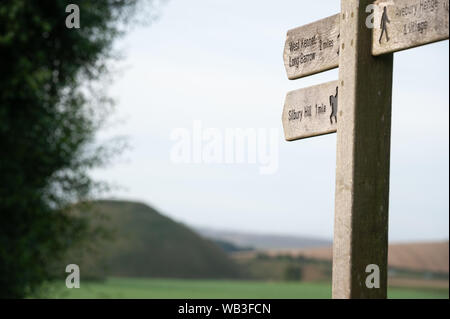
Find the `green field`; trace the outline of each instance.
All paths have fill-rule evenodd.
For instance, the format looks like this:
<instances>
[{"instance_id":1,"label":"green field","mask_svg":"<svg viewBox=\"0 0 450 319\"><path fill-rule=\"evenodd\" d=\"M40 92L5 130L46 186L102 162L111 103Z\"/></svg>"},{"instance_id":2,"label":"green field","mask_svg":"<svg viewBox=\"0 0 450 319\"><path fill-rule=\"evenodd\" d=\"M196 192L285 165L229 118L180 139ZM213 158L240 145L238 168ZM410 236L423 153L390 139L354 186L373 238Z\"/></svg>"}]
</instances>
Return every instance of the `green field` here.
<instances>
[{"instance_id":1,"label":"green field","mask_svg":"<svg viewBox=\"0 0 450 319\"><path fill-rule=\"evenodd\" d=\"M50 298L128 298L195 299L225 299L230 298L247 299L275 299L279 298L294 299L324 299L332 297L330 284L324 283L265 282L249 281L198 280L157 279L111 278L104 282L81 282L80 289L67 289L63 281L49 285L48 290L41 297ZM448 289L417 289L389 288L389 298L419 299L426 298L449 298Z\"/></svg>"}]
</instances>

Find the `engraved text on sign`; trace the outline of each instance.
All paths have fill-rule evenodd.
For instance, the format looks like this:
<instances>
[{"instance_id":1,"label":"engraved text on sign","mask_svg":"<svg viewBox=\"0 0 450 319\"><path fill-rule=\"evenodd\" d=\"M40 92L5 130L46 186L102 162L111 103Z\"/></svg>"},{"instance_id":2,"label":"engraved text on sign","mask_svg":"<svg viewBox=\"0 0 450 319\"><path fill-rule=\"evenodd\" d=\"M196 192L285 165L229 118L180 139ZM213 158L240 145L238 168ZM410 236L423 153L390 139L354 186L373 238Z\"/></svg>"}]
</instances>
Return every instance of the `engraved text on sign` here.
<instances>
[{"instance_id":1,"label":"engraved text on sign","mask_svg":"<svg viewBox=\"0 0 450 319\"><path fill-rule=\"evenodd\" d=\"M293 91L287 93L282 118L283 128L284 126L285 139L289 141L336 132L338 116L338 93L339 95L338 81L334 81L319 85Z\"/></svg>"},{"instance_id":2,"label":"engraved text on sign","mask_svg":"<svg viewBox=\"0 0 450 319\"><path fill-rule=\"evenodd\" d=\"M373 29L372 50L372 55L379 55L411 48L449 38L449 0L377 0L375 4L374 22L376 27Z\"/></svg>"},{"instance_id":3,"label":"engraved text on sign","mask_svg":"<svg viewBox=\"0 0 450 319\"><path fill-rule=\"evenodd\" d=\"M339 15L335 15L328 18L288 31L285 45L283 58L288 78L292 80L338 67L339 49Z\"/></svg>"}]
</instances>

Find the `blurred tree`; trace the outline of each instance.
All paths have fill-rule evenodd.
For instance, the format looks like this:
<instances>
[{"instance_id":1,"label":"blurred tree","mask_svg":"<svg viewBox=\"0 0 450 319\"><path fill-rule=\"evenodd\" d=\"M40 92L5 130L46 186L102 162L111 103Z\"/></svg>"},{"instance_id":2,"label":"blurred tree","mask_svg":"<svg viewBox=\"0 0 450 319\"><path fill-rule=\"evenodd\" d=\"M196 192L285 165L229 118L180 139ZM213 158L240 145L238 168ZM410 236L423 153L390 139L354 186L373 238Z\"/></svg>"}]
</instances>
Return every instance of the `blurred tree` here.
<instances>
[{"instance_id":1,"label":"blurred tree","mask_svg":"<svg viewBox=\"0 0 450 319\"><path fill-rule=\"evenodd\" d=\"M284 271L284 280L289 281L301 281L302 279L302 267L298 265L292 264L288 264L290 265L287 265Z\"/></svg>"},{"instance_id":2,"label":"blurred tree","mask_svg":"<svg viewBox=\"0 0 450 319\"><path fill-rule=\"evenodd\" d=\"M82 0L78 1L54 0L1 0L0 5L0 236L0 298L18 298L29 296L45 281L52 277L48 266L63 255L66 249L84 238L88 230L86 218L67 213L71 203L88 200L99 185L88 176L88 170L104 163L109 156L108 147L93 147L94 134L111 108L110 100L93 85L107 74L107 61L112 57L112 41L123 33L125 27L137 9L137 0ZM65 25L67 14L64 8L72 2L80 7L81 29L68 29Z\"/></svg>"}]
</instances>

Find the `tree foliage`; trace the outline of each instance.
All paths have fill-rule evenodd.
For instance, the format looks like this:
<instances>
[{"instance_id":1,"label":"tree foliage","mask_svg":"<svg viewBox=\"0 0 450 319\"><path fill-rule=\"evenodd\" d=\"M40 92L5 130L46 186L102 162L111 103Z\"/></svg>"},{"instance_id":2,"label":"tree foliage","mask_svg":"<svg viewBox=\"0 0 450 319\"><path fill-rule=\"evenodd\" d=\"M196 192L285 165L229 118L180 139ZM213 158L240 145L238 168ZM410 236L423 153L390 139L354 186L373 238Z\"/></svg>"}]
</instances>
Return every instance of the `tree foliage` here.
<instances>
[{"instance_id":1,"label":"tree foliage","mask_svg":"<svg viewBox=\"0 0 450 319\"><path fill-rule=\"evenodd\" d=\"M109 157L104 147L93 147L94 134L109 110L110 101L105 95L95 91L95 85L107 72L107 62L111 57L113 40L119 36L137 8L137 0L82 0L78 1L56 0L1 0L0 5L0 224L0 298L18 298L28 296L46 280L52 278L48 266L60 257L66 249L83 238L88 230L86 219L67 213L67 207L72 203L87 200L99 186L89 177L88 170L101 164ZM65 7L72 2L79 6L81 15L81 29L68 29L65 25L66 16Z\"/></svg>"}]
</instances>

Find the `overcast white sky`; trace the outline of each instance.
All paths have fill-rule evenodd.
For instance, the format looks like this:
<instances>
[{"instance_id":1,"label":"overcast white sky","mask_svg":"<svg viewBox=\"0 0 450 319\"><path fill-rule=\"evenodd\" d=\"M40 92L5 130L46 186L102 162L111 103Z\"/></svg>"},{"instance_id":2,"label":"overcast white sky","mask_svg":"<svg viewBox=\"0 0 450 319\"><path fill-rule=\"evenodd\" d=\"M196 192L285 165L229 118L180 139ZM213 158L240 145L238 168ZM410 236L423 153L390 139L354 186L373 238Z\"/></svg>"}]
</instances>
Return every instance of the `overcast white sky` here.
<instances>
[{"instance_id":1,"label":"overcast white sky","mask_svg":"<svg viewBox=\"0 0 450 319\"><path fill-rule=\"evenodd\" d=\"M149 27L139 27L118 43L126 57L119 65L122 71L113 84L110 94L118 100L115 117L125 122L107 131L103 135L127 135L132 148L115 165L93 172L96 177L121 185L124 189L113 191L115 198L138 200L153 206L174 219L192 225L235 230L332 238L333 230L336 141L336 134L293 142L285 142L282 134L281 115L285 95L287 91L338 79L338 71L334 70L295 81L289 81L286 76L282 58L286 30L330 16L340 11L340 0L303 1L221 0L171 0L162 10L160 19ZM448 239L449 226L449 54L448 41L398 53L394 57L394 71L389 241L431 240ZM200 120L205 128L277 128L279 132L279 169L274 175L260 175L256 164L175 164L170 161L170 152L174 144L169 135L177 128L192 129L194 120Z\"/></svg>"}]
</instances>

